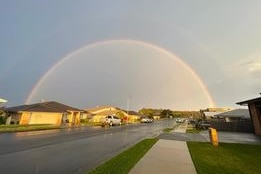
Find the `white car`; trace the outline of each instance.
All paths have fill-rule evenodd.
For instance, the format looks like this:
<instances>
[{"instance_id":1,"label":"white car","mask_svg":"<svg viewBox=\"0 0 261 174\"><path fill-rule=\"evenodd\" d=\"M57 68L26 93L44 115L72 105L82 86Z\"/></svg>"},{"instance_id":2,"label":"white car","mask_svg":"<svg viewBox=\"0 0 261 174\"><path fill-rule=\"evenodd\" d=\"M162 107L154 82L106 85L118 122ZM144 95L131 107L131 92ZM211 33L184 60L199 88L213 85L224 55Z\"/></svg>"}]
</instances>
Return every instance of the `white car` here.
<instances>
[{"instance_id":1,"label":"white car","mask_svg":"<svg viewBox=\"0 0 261 174\"><path fill-rule=\"evenodd\" d=\"M102 120L102 126L109 125L110 126L117 125L121 125L122 124L122 120L119 118L115 116L107 116L103 119Z\"/></svg>"},{"instance_id":2,"label":"white car","mask_svg":"<svg viewBox=\"0 0 261 174\"><path fill-rule=\"evenodd\" d=\"M176 121L176 123L182 123L186 120L182 118L181 118L177 118Z\"/></svg>"},{"instance_id":3,"label":"white car","mask_svg":"<svg viewBox=\"0 0 261 174\"><path fill-rule=\"evenodd\" d=\"M142 117L141 119L141 123L152 123L153 121L154 120L148 117Z\"/></svg>"}]
</instances>

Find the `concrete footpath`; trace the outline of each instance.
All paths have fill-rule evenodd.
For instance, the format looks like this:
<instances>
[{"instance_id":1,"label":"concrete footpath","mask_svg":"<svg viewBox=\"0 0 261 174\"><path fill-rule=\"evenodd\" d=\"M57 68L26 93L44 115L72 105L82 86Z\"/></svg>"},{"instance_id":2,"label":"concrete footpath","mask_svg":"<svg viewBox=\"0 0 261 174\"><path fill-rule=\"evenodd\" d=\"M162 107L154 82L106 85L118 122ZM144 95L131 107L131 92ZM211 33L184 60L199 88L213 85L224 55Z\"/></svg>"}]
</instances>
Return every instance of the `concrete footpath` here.
<instances>
[{"instance_id":1,"label":"concrete footpath","mask_svg":"<svg viewBox=\"0 0 261 174\"><path fill-rule=\"evenodd\" d=\"M170 140L159 140L145 155L134 167L130 172L130 174L160 174L158 173L167 174L194 174L198 173L196 171L189 152L187 146L186 142Z\"/></svg>"},{"instance_id":2,"label":"concrete footpath","mask_svg":"<svg viewBox=\"0 0 261 174\"><path fill-rule=\"evenodd\" d=\"M167 174L194 174L198 173L196 171L189 152L186 142L183 141L167 140L160 139L145 155L134 167L130 172L130 174L160 174L158 173ZM187 124L183 124L179 126L173 131L178 132L185 132Z\"/></svg>"}]
</instances>

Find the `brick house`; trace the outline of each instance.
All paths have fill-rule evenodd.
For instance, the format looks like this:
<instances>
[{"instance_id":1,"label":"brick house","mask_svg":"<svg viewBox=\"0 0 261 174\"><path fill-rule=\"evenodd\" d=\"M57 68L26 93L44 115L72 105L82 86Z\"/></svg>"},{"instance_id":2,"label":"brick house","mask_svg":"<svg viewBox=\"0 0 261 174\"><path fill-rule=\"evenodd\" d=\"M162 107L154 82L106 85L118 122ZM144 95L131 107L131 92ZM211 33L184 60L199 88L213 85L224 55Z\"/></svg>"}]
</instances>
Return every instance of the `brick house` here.
<instances>
[{"instance_id":1,"label":"brick house","mask_svg":"<svg viewBox=\"0 0 261 174\"><path fill-rule=\"evenodd\" d=\"M44 124L65 125L76 125L80 124L80 119L82 115L85 111L53 101L49 101L51 102L45 102L27 105L23 105L12 107L7 108L6 107L5 112L7 112L8 118L6 122L6 124L18 124L22 125L39 124Z\"/></svg>"},{"instance_id":2,"label":"brick house","mask_svg":"<svg viewBox=\"0 0 261 174\"><path fill-rule=\"evenodd\" d=\"M255 98L239 102L235 103L241 105L248 106L249 111L253 126L255 134L257 135L261 135L261 97L257 97L259 98Z\"/></svg>"}]
</instances>

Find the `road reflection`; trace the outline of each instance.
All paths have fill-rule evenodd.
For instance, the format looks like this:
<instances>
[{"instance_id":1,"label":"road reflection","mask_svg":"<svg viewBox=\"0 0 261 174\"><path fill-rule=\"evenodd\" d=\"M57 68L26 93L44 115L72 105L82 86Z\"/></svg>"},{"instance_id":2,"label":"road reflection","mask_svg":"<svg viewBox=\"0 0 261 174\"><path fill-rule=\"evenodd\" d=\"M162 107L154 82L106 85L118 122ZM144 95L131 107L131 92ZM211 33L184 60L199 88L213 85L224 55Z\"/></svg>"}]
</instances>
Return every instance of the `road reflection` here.
<instances>
[{"instance_id":1,"label":"road reflection","mask_svg":"<svg viewBox=\"0 0 261 174\"><path fill-rule=\"evenodd\" d=\"M52 130L47 130L39 131L23 132L18 132L13 135L17 138L32 136L36 136L50 134L54 133L54 134L59 132L62 130L56 129Z\"/></svg>"}]
</instances>

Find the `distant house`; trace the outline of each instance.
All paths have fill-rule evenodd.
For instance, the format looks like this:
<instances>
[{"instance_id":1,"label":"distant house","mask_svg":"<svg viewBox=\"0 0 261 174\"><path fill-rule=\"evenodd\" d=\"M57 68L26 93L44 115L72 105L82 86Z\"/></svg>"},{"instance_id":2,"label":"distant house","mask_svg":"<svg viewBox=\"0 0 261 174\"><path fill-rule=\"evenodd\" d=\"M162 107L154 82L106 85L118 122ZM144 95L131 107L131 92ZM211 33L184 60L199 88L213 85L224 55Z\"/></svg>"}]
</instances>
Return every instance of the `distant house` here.
<instances>
[{"instance_id":1,"label":"distant house","mask_svg":"<svg viewBox=\"0 0 261 174\"><path fill-rule=\"evenodd\" d=\"M225 108L221 107L223 108L208 108L200 110L201 116L203 119L209 120L215 118L215 115L228 111L232 110L232 108Z\"/></svg>"},{"instance_id":2,"label":"distant house","mask_svg":"<svg viewBox=\"0 0 261 174\"><path fill-rule=\"evenodd\" d=\"M84 111L80 116L80 120L82 121L86 121L90 120L93 116L94 115L86 111Z\"/></svg>"},{"instance_id":3,"label":"distant house","mask_svg":"<svg viewBox=\"0 0 261 174\"><path fill-rule=\"evenodd\" d=\"M152 117L153 117L154 120L160 120L160 119L162 116L162 111L156 111L158 112L154 112ZM170 117L169 115L168 117Z\"/></svg>"},{"instance_id":4,"label":"distant house","mask_svg":"<svg viewBox=\"0 0 261 174\"><path fill-rule=\"evenodd\" d=\"M6 124L10 124L15 123L22 125L35 124L44 124L65 125L76 125L80 124L80 117L84 114L84 110L79 109L56 102L52 101L50 102L45 102L27 105L23 105L12 107L7 108L4 110L8 113L8 118Z\"/></svg>"},{"instance_id":5,"label":"distant house","mask_svg":"<svg viewBox=\"0 0 261 174\"><path fill-rule=\"evenodd\" d=\"M248 106L248 107L250 114L250 115L252 122L255 134L260 135L261 135L261 97L257 97L259 98L255 98L243 101L236 103L236 104Z\"/></svg>"},{"instance_id":6,"label":"distant house","mask_svg":"<svg viewBox=\"0 0 261 174\"><path fill-rule=\"evenodd\" d=\"M90 121L94 123L100 123L102 119L109 115L115 115L122 119L122 120L130 122L135 122L139 120L140 120L141 115L137 112L133 111L126 111L116 107L108 106L100 106L98 107L93 108L89 109L86 109L86 111L92 114L92 119Z\"/></svg>"},{"instance_id":7,"label":"distant house","mask_svg":"<svg viewBox=\"0 0 261 174\"><path fill-rule=\"evenodd\" d=\"M136 122L140 120L141 118L141 114L135 111L129 111L127 112L129 116L128 118L130 122Z\"/></svg>"},{"instance_id":8,"label":"distant house","mask_svg":"<svg viewBox=\"0 0 261 174\"><path fill-rule=\"evenodd\" d=\"M109 115L116 115L120 118L123 119L123 118L128 116L128 114L120 109L115 107L107 106L101 106L93 108L89 109L87 109L85 110L93 115L90 121L94 123L100 123L102 119Z\"/></svg>"},{"instance_id":9,"label":"distant house","mask_svg":"<svg viewBox=\"0 0 261 174\"><path fill-rule=\"evenodd\" d=\"M202 114L204 119L208 120L213 119L216 117L214 116L223 112L212 112L204 111Z\"/></svg>"},{"instance_id":10,"label":"distant house","mask_svg":"<svg viewBox=\"0 0 261 174\"><path fill-rule=\"evenodd\" d=\"M238 132L253 133L253 127L250 118L249 113L247 109L236 109L232 110L216 114L215 114L211 120L211 127L216 129L219 131Z\"/></svg>"},{"instance_id":11,"label":"distant house","mask_svg":"<svg viewBox=\"0 0 261 174\"><path fill-rule=\"evenodd\" d=\"M233 122L244 121L248 121L250 120L250 116L249 111L248 109L235 109L233 110L221 113L215 115L213 116L218 118L218 120L224 120L226 122Z\"/></svg>"}]
</instances>

